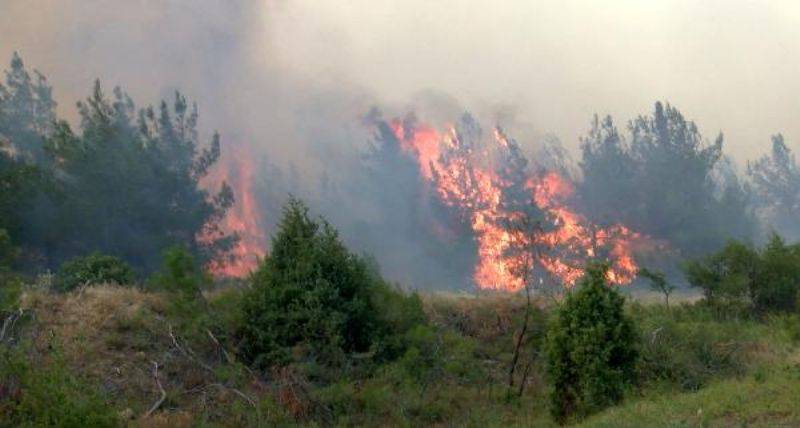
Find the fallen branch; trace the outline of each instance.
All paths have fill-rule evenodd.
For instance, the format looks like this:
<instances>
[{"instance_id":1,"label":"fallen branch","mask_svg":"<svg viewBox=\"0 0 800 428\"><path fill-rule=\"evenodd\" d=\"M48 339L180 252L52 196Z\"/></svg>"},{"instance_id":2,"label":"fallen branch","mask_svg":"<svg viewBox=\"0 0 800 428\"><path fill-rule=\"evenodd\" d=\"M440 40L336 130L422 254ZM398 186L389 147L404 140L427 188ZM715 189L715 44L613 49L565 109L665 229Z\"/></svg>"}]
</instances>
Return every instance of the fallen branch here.
<instances>
[{"instance_id":1,"label":"fallen branch","mask_svg":"<svg viewBox=\"0 0 800 428\"><path fill-rule=\"evenodd\" d=\"M654 344L657 338L659 333L663 330L663 327L657 327L651 334L651 343Z\"/></svg>"},{"instance_id":2,"label":"fallen branch","mask_svg":"<svg viewBox=\"0 0 800 428\"><path fill-rule=\"evenodd\" d=\"M187 346L185 348L180 346L176 337L173 333L172 326L171 324L168 324L168 333L170 337L175 348L182 354L187 358L195 362L203 368L208 371L214 373L213 368L206 364Z\"/></svg>"},{"instance_id":3,"label":"fallen branch","mask_svg":"<svg viewBox=\"0 0 800 428\"><path fill-rule=\"evenodd\" d=\"M175 348L182 354L187 355L186 353L177 341L177 340L173 333L172 325L168 323L168 333L170 337Z\"/></svg>"},{"instance_id":4,"label":"fallen branch","mask_svg":"<svg viewBox=\"0 0 800 428\"><path fill-rule=\"evenodd\" d=\"M143 416L143 418L147 418L156 410L162 405L166 398L166 392L163 387L158 377L158 364L156 361L152 361L154 367L153 370L153 376L161 395L160 397Z\"/></svg>"},{"instance_id":5,"label":"fallen branch","mask_svg":"<svg viewBox=\"0 0 800 428\"><path fill-rule=\"evenodd\" d=\"M206 329L207 334L210 338L215 344L221 352L229 364L235 364L236 362L235 358L230 355L219 341L213 334L210 330ZM262 382L260 378L251 368L246 365L241 365L251 376L254 381L261 386Z\"/></svg>"},{"instance_id":6,"label":"fallen branch","mask_svg":"<svg viewBox=\"0 0 800 428\"><path fill-rule=\"evenodd\" d=\"M17 320L21 318L23 314L23 310L19 307L18 311L13 312L9 316L5 318L2 328L0 331L0 342L3 342L5 340L5 336L8 331L10 337Z\"/></svg>"},{"instance_id":7,"label":"fallen branch","mask_svg":"<svg viewBox=\"0 0 800 428\"><path fill-rule=\"evenodd\" d=\"M210 330L206 329L207 334L214 343L222 353L224 357L225 357L227 362L232 364L235 362L234 361L230 355L224 348Z\"/></svg>"},{"instance_id":8,"label":"fallen branch","mask_svg":"<svg viewBox=\"0 0 800 428\"><path fill-rule=\"evenodd\" d=\"M255 401L245 394L237 389L228 387L220 383L212 383L207 386L214 386L220 388L224 390L229 390L248 402L253 408L257 407Z\"/></svg>"},{"instance_id":9,"label":"fallen branch","mask_svg":"<svg viewBox=\"0 0 800 428\"><path fill-rule=\"evenodd\" d=\"M216 375L213 368L202 361L188 345L182 347L179 343L177 337L174 335L172 325L168 324L168 333L175 348L188 359L196 363L216 377ZM224 390L229 390L243 399L254 408L257 408L255 401L247 395L235 388L229 387L221 383L211 383L206 386L214 386ZM228 362L234 364L234 358L225 350L217 339L210 330L206 330L207 334L213 342L220 350ZM246 366L244 366L254 379L258 380L254 373Z\"/></svg>"}]
</instances>

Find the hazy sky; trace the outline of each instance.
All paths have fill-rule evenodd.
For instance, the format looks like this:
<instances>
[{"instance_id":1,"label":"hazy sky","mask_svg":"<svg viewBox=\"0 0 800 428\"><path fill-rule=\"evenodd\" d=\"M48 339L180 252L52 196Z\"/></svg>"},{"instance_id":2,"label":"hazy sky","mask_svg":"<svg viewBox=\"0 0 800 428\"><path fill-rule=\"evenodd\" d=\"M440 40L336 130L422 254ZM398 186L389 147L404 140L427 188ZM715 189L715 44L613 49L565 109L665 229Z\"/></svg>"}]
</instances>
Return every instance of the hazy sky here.
<instances>
[{"instance_id":1,"label":"hazy sky","mask_svg":"<svg viewBox=\"0 0 800 428\"><path fill-rule=\"evenodd\" d=\"M332 103L357 104L370 100L393 105L406 105L422 90L449 94L466 108L510 111L541 133L552 132L573 148L594 113L610 113L620 122L651 110L654 100L666 100L678 106L708 136L724 130L728 148L740 161L765 152L772 133L783 132L792 147L800 146L800 1L715 0L685 1L609 0L605 1L341 0L322 0L261 2L253 0L0 0L0 57L6 62L13 50L20 50L27 62L50 76L66 114L76 97L85 95L94 76L127 87L134 96L150 101L179 85L204 105L219 101L215 111L228 118L242 118L244 128L257 128L262 124L281 124L314 98L347 98Z\"/></svg>"}]
</instances>

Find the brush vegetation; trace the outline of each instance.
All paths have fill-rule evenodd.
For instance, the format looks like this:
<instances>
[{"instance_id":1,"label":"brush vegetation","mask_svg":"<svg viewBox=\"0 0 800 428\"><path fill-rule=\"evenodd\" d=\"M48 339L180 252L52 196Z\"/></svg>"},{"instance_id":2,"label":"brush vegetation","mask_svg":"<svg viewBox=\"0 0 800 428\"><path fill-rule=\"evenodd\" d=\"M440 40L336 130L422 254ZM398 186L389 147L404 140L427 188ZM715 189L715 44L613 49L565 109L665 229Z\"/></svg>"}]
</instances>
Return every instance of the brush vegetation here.
<instances>
[{"instance_id":1,"label":"brush vegetation","mask_svg":"<svg viewBox=\"0 0 800 428\"><path fill-rule=\"evenodd\" d=\"M403 335L404 352L391 361L363 362L360 355L351 355L347 366L315 368L304 352L290 362L262 370L249 365L237 352L237 330L244 319L234 314L247 293L235 288L205 293L208 309L202 317L187 322L188 315L169 311L170 294L111 285L100 285L65 293L27 289L19 302L24 314L4 339L0 380L0 414L13 425L98 426L428 426L557 426L550 414L557 411L550 396L556 386L546 374L547 360L536 357L523 394L509 401L506 389L507 371L525 307L525 300L511 296L483 296L421 295L427 325L417 325ZM668 310L661 306L629 303L624 310L640 331L636 384L624 390L622 402L585 418L573 417L571 423L588 426L728 426L742 423L752 427L800 424L800 411L795 399L800 383L800 316L782 314L759 320L742 317L720 318L703 304L684 304ZM545 332L549 310L543 308L532 324L541 332ZM147 413L161 398L159 382L166 396L156 411ZM158 384L152 369L158 364Z\"/></svg>"},{"instance_id":2,"label":"brush vegetation","mask_svg":"<svg viewBox=\"0 0 800 428\"><path fill-rule=\"evenodd\" d=\"M163 253L163 267L144 282L125 285L92 282L70 290L44 281L25 283L4 311L0 343L0 414L5 425L22 426L556 426L563 423L590 426L725 426L741 423L752 427L800 424L800 410L794 399L800 380L800 314L783 307L761 307L759 301L706 299L669 306L628 301L606 283L602 264L588 268L586 277L561 302L504 294L461 295L408 293L384 281L370 260L350 253L325 221L312 219L303 203L293 200L287 207L271 253L248 281L214 286L187 249L174 248ZM784 289L783 274L766 278L762 287ZM766 264L778 253L758 250ZM514 360L520 369L508 372Z\"/></svg>"},{"instance_id":3,"label":"brush vegetation","mask_svg":"<svg viewBox=\"0 0 800 428\"><path fill-rule=\"evenodd\" d=\"M551 295L414 293L384 279L372 257L351 252L326 220L314 218L300 200L289 200L269 251L250 278L215 282L205 267L226 261L237 236L223 232L221 223L235 198L228 184L201 185L222 153L218 134L200 144L197 109L180 94L156 107L137 108L123 89L106 92L98 81L78 108L78 127L57 118L51 88L42 74L29 72L15 54L0 89L0 426L140 426L144 427L233 426L632 426L800 426L800 312L800 247L774 235L763 247L748 243L759 227L755 213L796 239L800 168L780 135L773 138L772 153L748 165L747 183L726 163L720 135L712 144L673 106L656 103L654 113L629 122L630 135L623 137L611 119L595 120L583 143L576 197L597 224L623 223L671 244L685 264L683 275L696 290L697 299L669 304L678 272L640 271L664 299L623 299L623 291L608 285L601 265L590 265L576 288ZM420 268L442 254L452 261L453 278L466 278L475 260L456 256L474 245L473 235L463 234L455 242L435 241L422 234L419 185L419 170L408 158L397 168L379 168L397 159L397 143L385 122L375 148L366 158L373 163L366 188L373 186L386 218L355 229L377 248L401 233L400 244L425 242ZM677 255L659 254L654 267L665 268ZM461 127L480 133L477 123L465 115ZM508 173L522 172L528 165L520 156ZM328 203L339 213L343 204L335 195Z\"/></svg>"}]
</instances>

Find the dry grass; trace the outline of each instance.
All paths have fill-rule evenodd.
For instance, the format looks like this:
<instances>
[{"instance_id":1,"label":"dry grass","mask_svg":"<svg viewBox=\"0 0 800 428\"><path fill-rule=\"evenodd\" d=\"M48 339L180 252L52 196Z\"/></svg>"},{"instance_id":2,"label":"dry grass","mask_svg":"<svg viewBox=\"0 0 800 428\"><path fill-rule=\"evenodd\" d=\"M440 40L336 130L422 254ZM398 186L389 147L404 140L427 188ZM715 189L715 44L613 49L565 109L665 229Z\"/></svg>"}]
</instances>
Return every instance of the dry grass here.
<instances>
[{"instance_id":1,"label":"dry grass","mask_svg":"<svg viewBox=\"0 0 800 428\"><path fill-rule=\"evenodd\" d=\"M158 331L164 308L163 296L134 289L110 285L103 285L85 288L65 295L51 294L39 291L26 292L22 297L20 306L33 312L36 318L35 346L43 355L52 349L57 349L62 355L69 367L93 383L100 385L105 395L111 398L117 408L130 409L127 413L139 414L144 404L156 396L154 383L151 377L151 360L160 359L166 348Z\"/></svg>"},{"instance_id":2,"label":"dry grass","mask_svg":"<svg viewBox=\"0 0 800 428\"><path fill-rule=\"evenodd\" d=\"M60 352L70 369L100 388L104 394L125 419L131 419L135 426L192 426L192 415L204 413L212 415L222 413L218 408L241 399L222 387L213 370L220 366L221 360L208 355L215 346L208 338L190 345L187 338L174 331L181 348L177 349L170 333L170 325L166 316L168 295L112 285L98 285L65 294L55 294L42 291L28 291L22 296L21 307L35 313L35 322L30 332L39 355L47 356L54 348ZM167 393L167 399L154 414L147 418L141 417L159 397L159 389L154 379L152 370L154 361L159 363L159 379ZM193 356L187 355L186 349L192 350Z\"/></svg>"},{"instance_id":3,"label":"dry grass","mask_svg":"<svg viewBox=\"0 0 800 428\"><path fill-rule=\"evenodd\" d=\"M263 412L297 417L310 411L301 393L287 388L272 389L254 381L247 375L228 382L217 373L229 370L212 342L204 334L193 338L174 330L181 347L190 347L211 371L177 349L169 334L168 295L103 284L66 294L54 294L41 290L29 290L22 296L22 307L36 315L30 333L40 354L47 355L50 349L58 349L71 369L101 388L104 394L131 426L176 427L196 426L204 421L212 421L223 426L260 424L233 417L236 408L250 410L249 404L230 388L236 388L258 402L272 401L276 407ZM519 332L526 304L524 296L501 293L471 294L427 293L421 295L425 311L438 332L451 331L459 335L455 344L468 343L468 358L481 367L483 385L463 384L431 385L419 409L438 409L445 414L455 408L469 409L472 414L461 421L486 426L548 426L541 367L534 365L524 397L518 403L506 404L503 398L515 335ZM790 372L768 371L763 380L748 377L716 381L707 388L692 394L674 393L636 398L587 421L588 426L631 426L658 425L659 421L683 421L690 425L701 425L706 421L719 425L741 420L764 426L774 422L797 423L798 411L787 398L776 408L782 415L771 415L769 394L796 393L796 369ZM800 366L800 356L793 347L785 346L769 335L770 325L750 326L758 340L748 341L743 351L750 362L769 367ZM532 318L530 336L541 338L550 302L538 298L534 303L536 316ZM160 393L152 375L153 361L159 362L159 377L168 397L151 417L140 417L159 399ZM374 402L396 386L377 379L372 387L373 396L362 394ZM386 394L387 406L373 411L379 413L398 405L394 400L405 399L408 405L416 395ZM290 372L272 374L278 385L297 385ZM735 411L749 397L757 398L746 412ZM216 291L205 296L212 301L226 298L226 291ZM699 407L708 417L698 418L695 414ZM666 311L658 305L647 309ZM356 389L365 388L364 384L354 384Z\"/></svg>"},{"instance_id":4,"label":"dry grass","mask_svg":"<svg viewBox=\"0 0 800 428\"><path fill-rule=\"evenodd\" d=\"M433 324L438 326L451 328L466 336L481 340L495 340L499 337L507 336L516 329L520 327L520 318L525 311L526 301L523 296L504 293L489 293L480 295L448 293L431 293L422 295L424 310ZM532 303L535 308L541 309L547 307L547 302L536 298Z\"/></svg>"}]
</instances>

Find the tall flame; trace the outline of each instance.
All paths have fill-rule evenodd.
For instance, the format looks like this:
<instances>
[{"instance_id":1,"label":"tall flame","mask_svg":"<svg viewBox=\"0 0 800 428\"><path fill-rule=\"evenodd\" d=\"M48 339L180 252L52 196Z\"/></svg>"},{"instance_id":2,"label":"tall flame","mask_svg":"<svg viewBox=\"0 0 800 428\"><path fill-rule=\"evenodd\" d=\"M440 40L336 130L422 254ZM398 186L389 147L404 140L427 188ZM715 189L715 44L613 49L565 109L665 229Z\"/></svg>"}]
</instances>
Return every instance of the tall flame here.
<instances>
[{"instance_id":1,"label":"tall flame","mask_svg":"<svg viewBox=\"0 0 800 428\"><path fill-rule=\"evenodd\" d=\"M389 124L401 148L417 160L420 173L433 188L441 202L459 211L470 225L477 243L478 260L473 277L479 288L514 291L521 289L531 279L530 270L541 280L546 274L568 287L583 275L583 267L589 259L599 258L602 249L609 262L608 281L618 284L627 284L634 278L637 267L632 255L632 242L642 237L621 224L601 229L570 208L567 203L574 192L574 184L555 172L532 173L515 142L511 140L498 128L493 131L494 145L488 148L465 142L454 126L449 126L442 133L427 125L413 125L393 119ZM533 204L543 213L546 226L525 230L512 226L525 218L524 207Z\"/></svg>"},{"instance_id":2,"label":"tall flame","mask_svg":"<svg viewBox=\"0 0 800 428\"><path fill-rule=\"evenodd\" d=\"M266 253L267 236L263 224L263 217L259 210L254 190L255 180L255 166L253 157L246 149L239 147L226 151L206 181L210 184L217 186L224 182L231 186L235 200L234 204L227 212L220 225L220 230L226 234L234 234L240 238L231 251L229 259L215 262L210 267L213 274L219 277L243 277L256 269L260 260Z\"/></svg>"}]
</instances>

